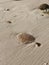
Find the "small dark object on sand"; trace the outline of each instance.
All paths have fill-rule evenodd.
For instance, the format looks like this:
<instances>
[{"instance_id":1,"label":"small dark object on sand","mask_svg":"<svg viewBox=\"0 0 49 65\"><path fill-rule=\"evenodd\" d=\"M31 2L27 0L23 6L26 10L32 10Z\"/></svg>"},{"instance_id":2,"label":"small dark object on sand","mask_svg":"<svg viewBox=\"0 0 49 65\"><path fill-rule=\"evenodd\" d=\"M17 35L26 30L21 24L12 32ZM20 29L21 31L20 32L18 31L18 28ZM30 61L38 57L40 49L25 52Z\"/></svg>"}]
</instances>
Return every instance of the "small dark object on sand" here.
<instances>
[{"instance_id":1,"label":"small dark object on sand","mask_svg":"<svg viewBox=\"0 0 49 65\"><path fill-rule=\"evenodd\" d=\"M43 14L42 16L44 16Z\"/></svg>"},{"instance_id":2,"label":"small dark object on sand","mask_svg":"<svg viewBox=\"0 0 49 65\"><path fill-rule=\"evenodd\" d=\"M40 10L46 10L46 13L48 8L49 10L49 5L45 3L46 4L41 4L39 7Z\"/></svg>"},{"instance_id":3,"label":"small dark object on sand","mask_svg":"<svg viewBox=\"0 0 49 65\"><path fill-rule=\"evenodd\" d=\"M11 21L7 21L9 23L13 23Z\"/></svg>"},{"instance_id":4,"label":"small dark object on sand","mask_svg":"<svg viewBox=\"0 0 49 65\"><path fill-rule=\"evenodd\" d=\"M10 9L7 9L8 12Z\"/></svg>"},{"instance_id":5,"label":"small dark object on sand","mask_svg":"<svg viewBox=\"0 0 49 65\"><path fill-rule=\"evenodd\" d=\"M39 48L41 45L41 43L36 42L36 44Z\"/></svg>"},{"instance_id":6,"label":"small dark object on sand","mask_svg":"<svg viewBox=\"0 0 49 65\"><path fill-rule=\"evenodd\" d=\"M9 10L11 9L8 8L4 9L4 11L11 11Z\"/></svg>"}]
</instances>

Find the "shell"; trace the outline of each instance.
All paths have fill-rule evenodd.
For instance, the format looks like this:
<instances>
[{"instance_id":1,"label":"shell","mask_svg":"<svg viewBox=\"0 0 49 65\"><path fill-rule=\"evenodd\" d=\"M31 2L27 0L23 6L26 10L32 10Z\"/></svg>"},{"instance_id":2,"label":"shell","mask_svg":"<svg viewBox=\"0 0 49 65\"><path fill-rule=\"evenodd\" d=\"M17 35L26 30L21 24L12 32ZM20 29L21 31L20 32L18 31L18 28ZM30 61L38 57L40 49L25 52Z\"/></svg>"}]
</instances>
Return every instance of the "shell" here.
<instances>
[{"instance_id":1,"label":"shell","mask_svg":"<svg viewBox=\"0 0 49 65\"><path fill-rule=\"evenodd\" d=\"M30 34L26 33L19 33L17 36L17 41L21 43L25 43L25 44L34 42L35 41L35 37Z\"/></svg>"},{"instance_id":2,"label":"shell","mask_svg":"<svg viewBox=\"0 0 49 65\"><path fill-rule=\"evenodd\" d=\"M39 9L44 10L49 9L49 5L44 3L45 4L41 4L39 7Z\"/></svg>"}]
</instances>

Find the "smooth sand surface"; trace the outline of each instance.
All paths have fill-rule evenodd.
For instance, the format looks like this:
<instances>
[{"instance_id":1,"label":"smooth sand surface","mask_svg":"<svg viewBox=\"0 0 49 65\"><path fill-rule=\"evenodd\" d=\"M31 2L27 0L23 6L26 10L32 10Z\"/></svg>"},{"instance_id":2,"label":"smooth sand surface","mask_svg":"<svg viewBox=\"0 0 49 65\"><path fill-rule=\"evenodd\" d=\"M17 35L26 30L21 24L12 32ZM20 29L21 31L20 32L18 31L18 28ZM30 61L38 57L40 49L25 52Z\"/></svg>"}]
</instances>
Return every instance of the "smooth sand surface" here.
<instances>
[{"instance_id":1,"label":"smooth sand surface","mask_svg":"<svg viewBox=\"0 0 49 65\"><path fill-rule=\"evenodd\" d=\"M0 0L0 65L46 65L47 62L49 65L49 16L48 14L44 14L43 12L36 8L42 3L48 3L49 5L49 0L18 0L20 1L16 0L18 1L14 0L16 1L12 0ZM18 43L16 37L17 33L22 33L20 32L24 32L32 34L36 39L36 41L32 43L26 45L24 44ZM41 43L41 47L36 46L35 43L36 42L37 42Z\"/></svg>"}]
</instances>

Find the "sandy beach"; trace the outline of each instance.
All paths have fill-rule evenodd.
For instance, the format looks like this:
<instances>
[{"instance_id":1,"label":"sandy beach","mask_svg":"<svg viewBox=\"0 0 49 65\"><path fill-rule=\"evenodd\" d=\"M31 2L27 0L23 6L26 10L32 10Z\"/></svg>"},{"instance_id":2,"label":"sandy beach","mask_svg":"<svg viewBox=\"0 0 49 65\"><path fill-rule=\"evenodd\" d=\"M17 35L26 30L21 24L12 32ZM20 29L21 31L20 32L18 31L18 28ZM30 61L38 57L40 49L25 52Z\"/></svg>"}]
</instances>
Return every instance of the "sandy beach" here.
<instances>
[{"instance_id":1,"label":"sandy beach","mask_svg":"<svg viewBox=\"0 0 49 65\"><path fill-rule=\"evenodd\" d=\"M49 14L43 13L44 12L36 8L40 5L40 4L45 3L49 4L49 0L0 0L0 65L49 65ZM29 44L25 45L27 44L22 44L17 42L17 37L16 39L17 33L28 33L34 36L36 40L34 40L36 41ZM36 44L34 43L38 42L42 45L40 47L36 46Z\"/></svg>"}]
</instances>

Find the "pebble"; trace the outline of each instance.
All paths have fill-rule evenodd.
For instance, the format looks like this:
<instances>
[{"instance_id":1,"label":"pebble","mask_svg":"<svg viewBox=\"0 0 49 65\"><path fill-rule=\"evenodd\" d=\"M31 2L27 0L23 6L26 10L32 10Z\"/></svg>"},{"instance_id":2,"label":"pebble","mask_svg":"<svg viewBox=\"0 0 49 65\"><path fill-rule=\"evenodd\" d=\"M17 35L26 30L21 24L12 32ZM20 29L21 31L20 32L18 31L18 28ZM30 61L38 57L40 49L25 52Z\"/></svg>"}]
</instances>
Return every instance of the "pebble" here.
<instances>
[{"instance_id":1,"label":"pebble","mask_svg":"<svg viewBox=\"0 0 49 65\"><path fill-rule=\"evenodd\" d=\"M13 23L11 21L7 21L9 23Z\"/></svg>"},{"instance_id":2,"label":"pebble","mask_svg":"<svg viewBox=\"0 0 49 65\"><path fill-rule=\"evenodd\" d=\"M39 48L41 45L41 43L37 42L36 43L36 44Z\"/></svg>"}]
</instances>

